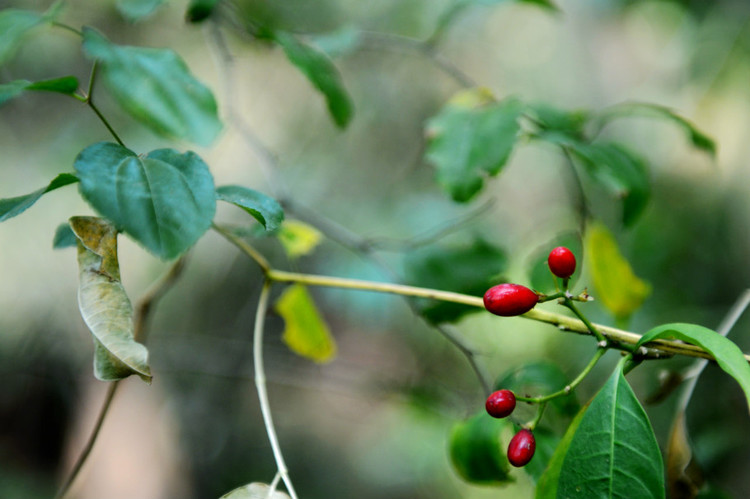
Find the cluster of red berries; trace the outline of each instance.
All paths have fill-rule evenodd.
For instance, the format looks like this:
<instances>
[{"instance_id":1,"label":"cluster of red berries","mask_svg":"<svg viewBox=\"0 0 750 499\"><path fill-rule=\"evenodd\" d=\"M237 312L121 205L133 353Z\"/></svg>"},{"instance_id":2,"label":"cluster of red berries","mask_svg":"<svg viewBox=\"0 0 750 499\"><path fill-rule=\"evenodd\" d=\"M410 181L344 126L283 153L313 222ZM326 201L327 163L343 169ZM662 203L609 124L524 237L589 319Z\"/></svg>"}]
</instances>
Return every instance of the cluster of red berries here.
<instances>
[{"instance_id":1,"label":"cluster of red berries","mask_svg":"<svg viewBox=\"0 0 750 499\"><path fill-rule=\"evenodd\" d=\"M533 308L539 301L539 294L524 286L518 284L504 283L491 288L484 294L484 304L486 309L493 314L506 317L524 314ZM562 279L567 279L575 272L576 264L575 255L566 247L557 247L551 251L548 257L548 265L553 274Z\"/></svg>"},{"instance_id":2,"label":"cluster of red berries","mask_svg":"<svg viewBox=\"0 0 750 499\"><path fill-rule=\"evenodd\" d=\"M519 467L525 466L533 457L535 450L535 439L531 430L527 429L522 429L514 435L509 444L507 452L508 461L514 466ZM496 418L503 418L509 416L515 408L516 404L515 396L513 392L506 389L502 389L494 392L487 398L485 406L488 414Z\"/></svg>"}]
</instances>

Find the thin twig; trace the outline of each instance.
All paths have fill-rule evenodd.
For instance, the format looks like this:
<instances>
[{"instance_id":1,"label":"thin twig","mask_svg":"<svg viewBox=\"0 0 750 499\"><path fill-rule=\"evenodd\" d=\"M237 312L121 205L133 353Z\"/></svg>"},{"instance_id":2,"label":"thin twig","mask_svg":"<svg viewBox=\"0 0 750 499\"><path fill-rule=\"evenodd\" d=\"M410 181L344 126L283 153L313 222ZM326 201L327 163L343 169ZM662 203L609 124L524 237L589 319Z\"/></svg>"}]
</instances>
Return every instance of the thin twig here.
<instances>
[{"instance_id":1,"label":"thin twig","mask_svg":"<svg viewBox=\"0 0 750 499\"><path fill-rule=\"evenodd\" d=\"M272 417L266 389L266 380L263 359L263 340L264 322L270 293L271 281L266 279L260 294L254 326L253 351L255 382L264 423L278 469L278 473L283 480L292 499L297 499L295 491L279 445Z\"/></svg>"}]
</instances>

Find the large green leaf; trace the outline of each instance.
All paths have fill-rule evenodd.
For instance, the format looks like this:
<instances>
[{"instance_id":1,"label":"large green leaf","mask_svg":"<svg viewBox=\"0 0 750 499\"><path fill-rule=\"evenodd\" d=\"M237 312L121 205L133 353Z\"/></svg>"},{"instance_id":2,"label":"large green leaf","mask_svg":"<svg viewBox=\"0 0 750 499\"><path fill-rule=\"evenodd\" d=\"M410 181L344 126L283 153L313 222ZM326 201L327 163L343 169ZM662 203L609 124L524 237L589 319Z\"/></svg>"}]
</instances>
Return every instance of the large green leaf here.
<instances>
[{"instance_id":1,"label":"large green leaf","mask_svg":"<svg viewBox=\"0 0 750 499\"><path fill-rule=\"evenodd\" d=\"M516 142L519 130L518 119L522 110L522 105L518 100L511 98L496 103L484 90L469 90L458 94L435 116L428 121L426 128L426 134L428 141L425 157L436 169L437 182L456 202L468 202L482 189L486 175L494 176L498 174L507 161Z\"/></svg>"},{"instance_id":2,"label":"large green leaf","mask_svg":"<svg viewBox=\"0 0 750 499\"><path fill-rule=\"evenodd\" d=\"M117 0L116 5L118 10L124 17L130 21L137 21L146 18L155 12L161 5L165 3L165 0Z\"/></svg>"},{"instance_id":3,"label":"large green leaf","mask_svg":"<svg viewBox=\"0 0 750 499\"><path fill-rule=\"evenodd\" d=\"M569 379L556 364L548 361L539 361L525 364L508 372L497 378L494 390L509 389L518 395L532 397L546 395L559 391L569 384ZM570 394L552 399L549 403L562 414L568 416L574 416L580 408L574 392Z\"/></svg>"},{"instance_id":4,"label":"large green leaf","mask_svg":"<svg viewBox=\"0 0 750 499\"><path fill-rule=\"evenodd\" d=\"M664 470L661 454L648 418L623 375L622 362L579 418L571 425L540 483L536 498L567 498L571 497L594 498L665 498Z\"/></svg>"},{"instance_id":5,"label":"large green leaf","mask_svg":"<svg viewBox=\"0 0 750 499\"><path fill-rule=\"evenodd\" d=\"M255 190L240 186L234 185L220 186L216 189L217 199L231 203L245 210L259 222L264 226L267 231L274 231L279 228L284 219L284 213L282 208L276 200Z\"/></svg>"},{"instance_id":6,"label":"large green leaf","mask_svg":"<svg viewBox=\"0 0 750 499\"><path fill-rule=\"evenodd\" d=\"M651 291L650 285L636 276L628 262L621 253L614 237L605 226L599 223L591 223L588 228L585 241L588 265L596 291L596 297L617 319L624 320L640 307Z\"/></svg>"},{"instance_id":7,"label":"large green leaf","mask_svg":"<svg viewBox=\"0 0 750 499\"><path fill-rule=\"evenodd\" d=\"M0 222L7 220L20 214L30 207L46 193L59 188L79 181L75 175L67 173L62 173L57 176L46 186L28 194L12 198L0 199Z\"/></svg>"},{"instance_id":8,"label":"large green leaf","mask_svg":"<svg viewBox=\"0 0 750 499\"><path fill-rule=\"evenodd\" d=\"M78 79L72 76L34 82L26 80L17 80L4 84L0 84L0 105L13 98L18 96L27 90L42 91L47 91L66 94L74 94L78 87Z\"/></svg>"},{"instance_id":9,"label":"large green leaf","mask_svg":"<svg viewBox=\"0 0 750 499\"><path fill-rule=\"evenodd\" d=\"M506 451L501 442L501 432L511 424L507 419L494 419L483 410L467 420L457 423L452 429L449 442L449 454L454 468L461 477L468 482L480 484L497 484L513 481L509 474L510 465L507 458Z\"/></svg>"},{"instance_id":10,"label":"large green leaf","mask_svg":"<svg viewBox=\"0 0 750 499\"><path fill-rule=\"evenodd\" d=\"M508 260L504 251L481 239L462 246L434 246L408 253L405 260L405 274L407 282L419 286L462 293L481 297L489 288L503 280L502 275L507 269ZM454 322L466 314L479 311L479 308L447 302L421 299L415 302L417 307L426 319L433 323Z\"/></svg>"},{"instance_id":11,"label":"large green leaf","mask_svg":"<svg viewBox=\"0 0 750 499\"><path fill-rule=\"evenodd\" d=\"M350 98L343 85L339 72L328 56L316 48L301 42L293 35L279 30L273 36L274 40L282 47L287 57L309 80L325 97L329 111L337 126L344 128L351 120L353 113L353 105Z\"/></svg>"},{"instance_id":12,"label":"large green leaf","mask_svg":"<svg viewBox=\"0 0 750 499\"><path fill-rule=\"evenodd\" d=\"M212 143L222 128L217 113L217 104L211 91L193 76L182 59L173 50L120 46L112 43L94 29L83 28L83 48L87 56L98 61L101 67L101 75L110 92L124 109L155 132L164 136L185 139L204 146Z\"/></svg>"},{"instance_id":13,"label":"large green leaf","mask_svg":"<svg viewBox=\"0 0 750 499\"><path fill-rule=\"evenodd\" d=\"M293 352L317 362L322 363L332 360L336 353L336 345L328 327L318 311L316 306L306 287L299 284L288 286L275 305L275 309L284 320L285 327L282 339Z\"/></svg>"},{"instance_id":14,"label":"large green leaf","mask_svg":"<svg viewBox=\"0 0 750 499\"><path fill-rule=\"evenodd\" d=\"M171 149L160 149L141 156L115 143L101 142L87 147L76 158L74 166L81 182L80 191L83 197L101 214L115 223L118 229L125 232L153 253L164 259L173 258L184 252L200 238L210 226L215 212L216 198L212 177L206 164L195 153L189 152L181 154Z\"/></svg>"},{"instance_id":15,"label":"large green leaf","mask_svg":"<svg viewBox=\"0 0 750 499\"><path fill-rule=\"evenodd\" d=\"M289 495L280 491L275 491L269 495L270 490L270 486L266 484L258 482L253 482L233 490L222 496L220 499L289 499Z\"/></svg>"},{"instance_id":16,"label":"large green leaf","mask_svg":"<svg viewBox=\"0 0 750 499\"><path fill-rule=\"evenodd\" d=\"M656 339L667 338L674 338L701 347L715 357L716 361L720 367L737 381L744 392L750 410L750 365L737 345L727 338L708 328L694 324L680 323L671 323L655 327L642 336L636 346L638 347Z\"/></svg>"},{"instance_id":17,"label":"large green leaf","mask_svg":"<svg viewBox=\"0 0 750 499\"><path fill-rule=\"evenodd\" d=\"M78 239L79 287L79 306L83 319L93 335L95 344L94 371L96 378L105 381L114 381L136 374L149 384L151 380L147 348L134 340L133 309L120 280L119 264L117 257L117 232L114 226L102 219L93 217L72 217L69 223Z\"/></svg>"}]
</instances>

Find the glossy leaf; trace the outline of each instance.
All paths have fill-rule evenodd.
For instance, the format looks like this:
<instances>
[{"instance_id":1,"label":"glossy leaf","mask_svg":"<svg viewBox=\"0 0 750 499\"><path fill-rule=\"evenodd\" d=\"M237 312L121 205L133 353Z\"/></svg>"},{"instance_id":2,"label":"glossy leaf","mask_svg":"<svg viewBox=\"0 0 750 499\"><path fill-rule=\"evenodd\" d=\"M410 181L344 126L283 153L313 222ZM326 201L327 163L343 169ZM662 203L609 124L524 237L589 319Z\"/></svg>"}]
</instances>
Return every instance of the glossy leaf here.
<instances>
[{"instance_id":1,"label":"glossy leaf","mask_svg":"<svg viewBox=\"0 0 750 499\"><path fill-rule=\"evenodd\" d=\"M245 210L259 222L264 226L267 231L276 231L280 226L284 219L284 213L282 208L276 200L257 191L240 186L232 185L218 187L216 190L217 199L231 203Z\"/></svg>"},{"instance_id":2,"label":"glossy leaf","mask_svg":"<svg viewBox=\"0 0 750 499\"><path fill-rule=\"evenodd\" d=\"M42 91L47 91L66 94L74 94L78 87L78 80L73 76L59 78L34 82L26 80L18 80L0 85L0 105L13 98L18 96L27 90Z\"/></svg>"},{"instance_id":3,"label":"glossy leaf","mask_svg":"<svg viewBox=\"0 0 750 499\"><path fill-rule=\"evenodd\" d=\"M0 65L4 64L11 59L23 38L29 31L43 23L45 19L44 15L35 12L17 9L5 9L0 12Z\"/></svg>"},{"instance_id":4,"label":"glossy leaf","mask_svg":"<svg viewBox=\"0 0 750 499\"><path fill-rule=\"evenodd\" d=\"M155 12L161 5L165 3L165 0L117 0L116 7L123 17L130 21L137 21L146 18Z\"/></svg>"},{"instance_id":5,"label":"glossy leaf","mask_svg":"<svg viewBox=\"0 0 750 499\"><path fill-rule=\"evenodd\" d=\"M81 182L80 191L83 197L100 213L154 254L165 259L174 258L184 252L200 238L210 226L215 212L216 197L212 177L206 164L195 153L189 152L181 154L171 149L160 149L141 156L117 144L105 142L100 142L86 148L77 157L74 165Z\"/></svg>"},{"instance_id":6,"label":"glossy leaf","mask_svg":"<svg viewBox=\"0 0 750 499\"><path fill-rule=\"evenodd\" d=\"M0 199L0 222L19 215L30 207L46 193L59 188L79 181L75 175L67 173L62 173L56 177L45 187L39 189L29 194L11 198Z\"/></svg>"},{"instance_id":7,"label":"glossy leaf","mask_svg":"<svg viewBox=\"0 0 750 499\"><path fill-rule=\"evenodd\" d=\"M614 237L605 226L599 223L592 223L588 228L585 241L587 257L587 263L596 291L596 297L616 318L624 320L640 307L645 299L651 293L651 286L636 276L628 262L621 253Z\"/></svg>"},{"instance_id":8,"label":"glossy leaf","mask_svg":"<svg viewBox=\"0 0 750 499\"><path fill-rule=\"evenodd\" d=\"M457 423L452 429L449 442L449 455L454 468L461 478L471 483L482 484L497 484L509 482L513 480L509 475L510 465L507 458L506 450L501 441L501 432L512 424L506 419L494 419L483 411L464 421Z\"/></svg>"},{"instance_id":9,"label":"glossy leaf","mask_svg":"<svg viewBox=\"0 0 750 499\"><path fill-rule=\"evenodd\" d=\"M495 390L508 389L519 395L531 397L546 395L563 389L570 382L568 378L556 364L546 361L539 361L522 365L510 371L499 377L495 384ZM579 411L580 407L574 392L564 396L555 398L550 401L550 405L566 416L573 416Z\"/></svg>"},{"instance_id":10,"label":"glossy leaf","mask_svg":"<svg viewBox=\"0 0 750 499\"><path fill-rule=\"evenodd\" d=\"M275 305L275 309L285 321L285 327L282 339L293 352L319 363L331 361L336 354L336 345L326 323L319 313L315 304L306 287L302 285L297 284L287 287Z\"/></svg>"},{"instance_id":11,"label":"glossy leaf","mask_svg":"<svg viewBox=\"0 0 750 499\"><path fill-rule=\"evenodd\" d=\"M220 499L290 499L289 495L280 491L275 491L269 496L270 486L266 484L258 482L254 482L233 490L222 496Z\"/></svg>"},{"instance_id":12,"label":"glossy leaf","mask_svg":"<svg viewBox=\"0 0 750 499\"><path fill-rule=\"evenodd\" d=\"M217 113L217 105L212 92L193 76L182 59L173 50L135 47L115 45L92 28L83 28L83 49L87 56L98 61L103 81L122 108L155 132L163 136L185 139L204 146L211 144L222 128Z\"/></svg>"},{"instance_id":13,"label":"glossy leaf","mask_svg":"<svg viewBox=\"0 0 750 499\"><path fill-rule=\"evenodd\" d=\"M290 259L295 259L311 253L320 242L322 238L322 234L316 228L297 220L285 220L277 234L279 240Z\"/></svg>"},{"instance_id":14,"label":"glossy leaf","mask_svg":"<svg viewBox=\"0 0 750 499\"><path fill-rule=\"evenodd\" d=\"M549 294L556 292L556 281L555 277L551 272L547 262L550 251L556 247L563 246L571 250L575 256L578 263L579 269L584 259L583 243L580 232L572 231L559 234L546 243L538 247L530 256L527 261L527 265L531 288L537 291ZM573 288L581 274L581 271L576 271L570 279L569 287Z\"/></svg>"},{"instance_id":15,"label":"glossy leaf","mask_svg":"<svg viewBox=\"0 0 750 499\"><path fill-rule=\"evenodd\" d=\"M625 226L630 226L637 220L644 210L650 198L650 182L645 162L618 144L610 143L575 143L572 148L575 156L581 160L590 177L610 192L617 198L622 200L622 219Z\"/></svg>"},{"instance_id":16,"label":"glossy leaf","mask_svg":"<svg viewBox=\"0 0 750 499\"><path fill-rule=\"evenodd\" d=\"M57 227L53 240L53 249L60 249L70 247L76 247L78 240L69 223L64 223Z\"/></svg>"},{"instance_id":17,"label":"glossy leaf","mask_svg":"<svg viewBox=\"0 0 750 499\"><path fill-rule=\"evenodd\" d=\"M750 411L750 365L737 345L730 340L714 331L705 327L693 324L681 323L672 323L655 327L643 335L636 345L638 347L656 339L674 338L691 344L699 346L713 355L718 365L738 382L744 392Z\"/></svg>"},{"instance_id":18,"label":"glossy leaf","mask_svg":"<svg viewBox=\"0 0 750 499\"><path fill-rule=\"evenodd\" d=\"M408 253L405 260L405 274L407 282L412 285L467 294L481 297L491 287L503 281L502 275L507 269L508 259L504 251L483 240L475 240L469 244L458 246L433 246ZM455 322L468 313L480 311L481 309L453 303L420 299L415 304L423 316L432 323Z\"/></svg>"},{"instance_id":19,"label":"glossy leaf","mask_svg":"<svg viewBox=\"0 0 750 499\"><path fill-rule=\"evenodd\" d=\"M663 465L661 454L648 418L623 375L621 362L607 382L569 429L544 475L537 492L537 498L580 497L637 497L641 499L665 497Z\"/></svg>"},{"instance_id":20,"label":"glossy leaf","mask_svg":"<svg viewBox=\"0 0 750 499\"><path fill-rule=\"evenodd\" d=\"M78 239L79 287L79 307L84 321L94 336L95 349L94 364L94 375L102 381L114 381L136 374L149 384L151 380L147 348L134 340L133 308L120 281L120 274L117 253L117 233L115 227L103 219L92 217L74 217L70 219L71 227Z\"/></svg>"},{"instance_id":21,"label":"glossy leaf","mask_svg":"<svg viewBox=\"0 0 750 499\"><path fill-rule=\"evenodd\" d=\"M298 40L295 36L285 32L279 31L274 34L275 41L281 46L290 62L296 66L325 97L329 111L337 126L343 128L347 126L353 115L353 105L349 96L344 87L338 70L326 54L317 49Z\"/></svg>"},{"instance_id":22,"label":"glossy leaf","mask_svg":"<svg viewBox=\"0 0 750 499\"><path fill-rule=\"evenodd\" d=\"M486 91L475 89L459 93L435 116L429 120L425 129L428 142L424 158L436 168L437 182L456 202L469 202L482 188L485 177L497 175L506 163L516 142L519 129L518 119L522 110L521 102L511 98L496 103Z\"/></svg>"}]
</instances>

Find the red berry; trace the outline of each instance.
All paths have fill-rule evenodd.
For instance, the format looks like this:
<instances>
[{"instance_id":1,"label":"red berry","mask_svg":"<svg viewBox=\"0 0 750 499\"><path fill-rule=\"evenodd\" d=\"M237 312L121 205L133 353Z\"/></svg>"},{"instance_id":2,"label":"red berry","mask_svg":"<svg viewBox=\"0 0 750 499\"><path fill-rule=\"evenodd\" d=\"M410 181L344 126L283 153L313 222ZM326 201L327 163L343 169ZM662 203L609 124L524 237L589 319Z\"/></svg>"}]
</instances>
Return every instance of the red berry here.
<instances>
[{"instance_id":1,"label":"red berry","mask_svg":"<svg viewBox=\"0 0 750 499\"><path fill-rule=\"evenodd\" d=\"M500 284L489 289L484 296L484 305L487 310L495 315L504 316L515 316L523 314L530 310L537 304L539 297L535 292L521 285L515 284Z\"/></svg>"},{"instance_id":2,"label":"red berry","mask_svg":"<svg viewBox=\"0 0 750 499\"><path fill-rule=\"evenodd\" d=\"M512 438L509 444L507 455L509 462L516 467L521 467L526 465L533 457L535 450L535 439L532 432L527 429L522 429Z\"/></svg>"},{"instance_id":3,"label":"red berry","mask_svg":"<svg viewBox=\"0 0 750 499\"><path fill-rule=\"evenodd\" d=\"M553 274L561 278L568 278L575 272L576 266L576 259L572 252L567 247L557 247L550 252L548 259L548 265Z\"/></svg>"},{"instance_id":4,"label":"red berry","mask_svg":"<svg viewBox=\"0 0 750 499\"><path fill-rule=\"evenodd\" d=\"M516 405L516 401L514 393L504 388L503 390L495 391L487 398L485 406L489 415L496 418L503 418L509 416L514 410Z\"/></svg>"}]
</instances>

